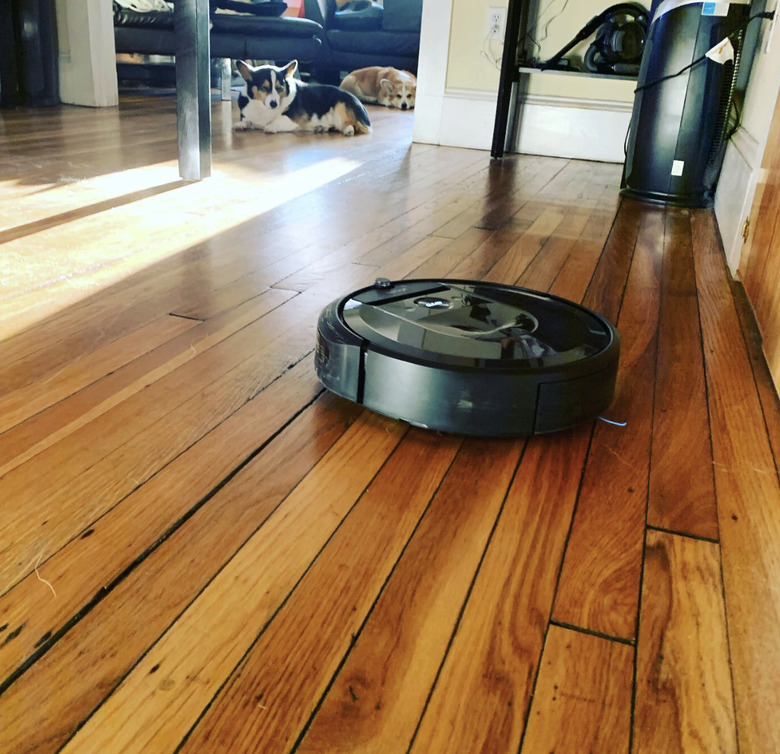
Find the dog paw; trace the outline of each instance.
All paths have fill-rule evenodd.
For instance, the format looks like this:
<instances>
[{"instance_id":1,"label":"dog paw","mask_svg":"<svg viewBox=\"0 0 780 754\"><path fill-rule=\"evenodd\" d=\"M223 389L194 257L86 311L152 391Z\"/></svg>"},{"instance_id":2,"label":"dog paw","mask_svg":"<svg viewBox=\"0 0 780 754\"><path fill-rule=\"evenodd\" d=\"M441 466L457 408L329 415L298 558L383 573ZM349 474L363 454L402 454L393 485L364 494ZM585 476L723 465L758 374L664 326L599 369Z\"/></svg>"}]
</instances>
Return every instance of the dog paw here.
<instances>
[{"instance_id":1,"label":"dog paw","mask_svg":"<svg viewBox=\"0 0 780 754\"><path fill-rule=\"evenodd\" d=\"M247 122L245 121L241 121L237 123L236 123L234 127L234 131L244 131L249 130L249 126Z\"/></svg>"},{"instance_id":2,"label":"dog paw","mask_svg":"<svg viewBox=\"0 0 780 754\"><path fill-rule=\"evenodd\" d=\"M343 134L346 136L352 136L355 134L355 130L354 126L350 125L349 125L343 130Z\"/></svg>"}]
</instances>

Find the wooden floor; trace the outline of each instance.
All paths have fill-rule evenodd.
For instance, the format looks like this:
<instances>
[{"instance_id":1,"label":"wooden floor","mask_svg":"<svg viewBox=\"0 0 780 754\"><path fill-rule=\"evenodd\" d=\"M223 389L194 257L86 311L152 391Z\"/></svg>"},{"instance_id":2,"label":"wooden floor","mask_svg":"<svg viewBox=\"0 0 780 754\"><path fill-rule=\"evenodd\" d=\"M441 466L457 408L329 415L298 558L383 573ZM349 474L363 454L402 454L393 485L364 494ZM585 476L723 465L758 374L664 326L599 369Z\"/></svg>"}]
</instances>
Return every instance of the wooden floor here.
<instances>
[{"instance_id":1,"label":"wooden floor","mask_svg":"<svg viewBox=\"0 0 780 754\"><path fill-rule=\"evenodd\" d=\"M174 98L139 94L123 97L118 111L67 107L0 114L0 751L85 753L470 752L780 752L780 417L748 308L727 274L712 213L619 200L620 166L520 155L491 165L487 153L411 144L412 114L373 109L374 134L364 137L233 134L230 103L214 102L215 177L194 185L177 180ZM562 433L528 439L468 439L429 432L375 415L323 391L312 371L316 315L332 299L379 277L468 276L524 285L583 302L617 323L623 342L617 395L605 418Z\"/></svg>"}]
</instances>

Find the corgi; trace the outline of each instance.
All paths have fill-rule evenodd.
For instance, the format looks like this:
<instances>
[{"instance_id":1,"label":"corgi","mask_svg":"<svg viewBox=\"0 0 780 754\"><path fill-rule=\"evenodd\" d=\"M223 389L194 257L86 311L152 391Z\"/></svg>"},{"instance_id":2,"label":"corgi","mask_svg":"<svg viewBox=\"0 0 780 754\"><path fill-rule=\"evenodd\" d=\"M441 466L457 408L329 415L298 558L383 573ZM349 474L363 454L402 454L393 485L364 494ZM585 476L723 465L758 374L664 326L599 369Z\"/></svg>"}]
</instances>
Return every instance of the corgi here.
<instances>
[{"instance_id":1,"label":"corgi","mask_svg":"<svg viewBox=\"0 0 780 754\"><path fill-rule=\"evenodd\" d=\"M236 62L237 69L246 82L246 89L238 98L240 121L234 128L239 131L253 129L261 130L267 133L289 132L298 130L320 132L336 130L347 136L370 133L371 123L366 109L353 95L334 86L306 83L294 78L298 63L295 59L283 68L267 65L253 67L242 60Z\"/></svg>"},{"instance_id":2,"label":"corgi","mask_svg":"<svg viewBox=\"0 0 780 754\"><path fill-rule=\"evenodd\" d=\"M374 66L361 69L349 73L341 83L340 89L354 94L361 101L405 110L414 108L417 82L415 76L409 72L389 67Z\"/></svg>"}]
</instances>

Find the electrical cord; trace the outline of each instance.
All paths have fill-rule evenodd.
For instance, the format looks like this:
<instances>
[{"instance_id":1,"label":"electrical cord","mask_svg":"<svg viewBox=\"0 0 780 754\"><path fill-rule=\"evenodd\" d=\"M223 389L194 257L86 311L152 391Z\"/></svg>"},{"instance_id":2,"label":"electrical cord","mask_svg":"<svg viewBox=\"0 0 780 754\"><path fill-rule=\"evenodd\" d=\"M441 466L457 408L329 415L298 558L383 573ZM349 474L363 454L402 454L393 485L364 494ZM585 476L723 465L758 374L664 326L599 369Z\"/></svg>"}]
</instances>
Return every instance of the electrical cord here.
<instances>
[{"instance_id":1,"label":"electrical cord","mask_svg":"<svg viewBox=\"0 0 780 754\"><path fill-rule=\"evenodd\" d=\"M697 65L707 59L707 53L696 59L675 73L664 76L642 85L635 88L634 93L639 92L657 85L667 80L676 78ZM725 37L731 39L746 29L750 22L758 18L769 19L773 19L775 15L775 11L762 11L747 19L744 23Z\"/></svg>"},{"instance_id":2,"label":"electrical cord","mask_svg":"<svg viewBox=\"0 0 780 754\"><path fill-rule=\"evenodd\" d=\"M537 24L526 31L524 35L523 40L527 39L531 41L540 54L542 50L540 42L544 41L547 37L550 24L560 16L565 10L570 0L564 0L563 6L558 11L558 12L547 21L542 29L538 40L533 36L536 32L539 21L558 0L550 0L542 11L540 11L537 17Z\"/></svg>"},{"instance_id":3,"label":"electrical cord","mask_svg":"<svg viewBox=\"0 0 780 754\"><path fill-rule=\"evenodd\" d=\"M735 99L732 103L732 106L735 112L734 124L727 137L727 141L731 139L740 127L741 123L741 111Z\"/></svg>"}]
</instances>

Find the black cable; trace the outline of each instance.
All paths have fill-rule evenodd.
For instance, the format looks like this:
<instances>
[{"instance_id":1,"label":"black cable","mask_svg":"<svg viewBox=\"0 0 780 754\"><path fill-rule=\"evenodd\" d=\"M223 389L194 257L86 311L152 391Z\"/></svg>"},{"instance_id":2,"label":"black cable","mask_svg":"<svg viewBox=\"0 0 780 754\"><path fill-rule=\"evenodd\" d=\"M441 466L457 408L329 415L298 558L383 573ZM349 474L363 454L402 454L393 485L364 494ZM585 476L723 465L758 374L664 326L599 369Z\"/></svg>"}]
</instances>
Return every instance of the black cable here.
<instances>
[{"instance_id":1,"label":"black cable","mask_svg":"<svg viewBox=\"0 0 780 754\"><path fill-rule=\"evenodd\" d=\"M675 73L664 76L635 88L634 93L647 89L665 81L679 76L708 58L706 53ZM758 18L773 19L775 15L775 11L764 11L756 14L748 19L740 26L725 37L731 38L745 30L750 22Z\"/></svg>"},{"instance_id":2,"label":"black cable","mask_svg":"<svg viewBox=\"0 0 780 754\"><path fill-rule=\"evenodd\" d=\"M741 123L741 112L736 100L732 100L732 106L736 114L733 128L731 130L728 135L727 140L731 139L740 127Z\"/></svg>"}]
</instances>

